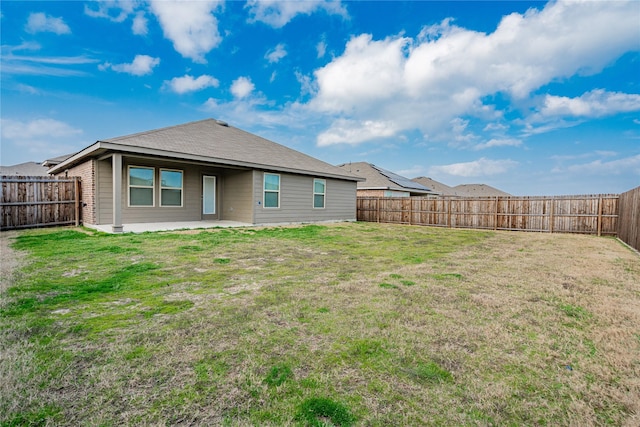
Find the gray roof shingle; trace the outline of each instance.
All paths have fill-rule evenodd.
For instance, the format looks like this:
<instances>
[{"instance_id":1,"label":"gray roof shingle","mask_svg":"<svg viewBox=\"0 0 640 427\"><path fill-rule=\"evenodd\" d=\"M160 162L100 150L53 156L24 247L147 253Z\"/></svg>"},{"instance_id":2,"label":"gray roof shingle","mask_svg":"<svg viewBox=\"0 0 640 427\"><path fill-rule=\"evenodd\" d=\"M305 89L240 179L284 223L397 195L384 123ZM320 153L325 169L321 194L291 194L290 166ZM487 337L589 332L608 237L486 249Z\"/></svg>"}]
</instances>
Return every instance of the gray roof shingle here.
<instances>
[{"instance_id":1,"label":"gray roof shingle","mask_svg":"<svg viewBox=\"0 0 640 427\"><path fill-rule=\"evenodd\" d=\"M168 157L190 160L197 158L218 164L237 165L277 171L289 171L297 173L328 176L357 181L357 177L337 167L287 147L213 119L208 119L124 136L100 140L96 144L96 150L101 143L108 143L109 147L121 147L130 152L139 149L150 150ZM69 161L79 161L76 154Z\"/></svg>"}]
</instances>

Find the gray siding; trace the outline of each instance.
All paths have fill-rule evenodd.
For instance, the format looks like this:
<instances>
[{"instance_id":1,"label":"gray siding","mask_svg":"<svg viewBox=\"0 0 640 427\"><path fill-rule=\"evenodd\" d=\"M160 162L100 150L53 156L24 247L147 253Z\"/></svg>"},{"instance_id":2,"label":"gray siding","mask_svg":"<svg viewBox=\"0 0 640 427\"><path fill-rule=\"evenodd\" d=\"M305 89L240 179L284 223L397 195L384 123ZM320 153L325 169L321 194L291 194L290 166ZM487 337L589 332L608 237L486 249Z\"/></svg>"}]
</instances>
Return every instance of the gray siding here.
<instances>
[{"instance_id":1,"label":"gray siding","mask_svg":"<svg viewBox=\"0 0 640 427\"><path fill-rule=\"evenodd\" d=\"M253 171L249 171L227 170L222 177L222 195L218 199L222 202L223 210L220 210L221 214L221 219L249 223L253 223L253 192L252 194Z\"/></svg>"},{"instance_id":2,"label":"gray siding","mask_svg":"<svg viewBox=\"0 0 640 427\"><path fill-rule=\"evenodd\" d=\"M263 208L263 173L259 171L254 171L254 188L255 224L286 223L345 220L351 221L356 219L356 182L333 179L326 179L326 197L324 209L313 209L313 183L314 177L280 173L280 208Z\"/></svg>"},{"instance_id":3,"label":"gray siding","mask_svg":"<svg viewBox=\"0 0 640 427\"><path fill-rule=\"evenodd\" d=\"M217 176L217 190L216 211L221 212L224 208L224 201L221 182L223 178L223 170L203 166L146 159L137 159L125 158L123 162L122 193L122 223L129 223L185 221L197 221L202 219L202 175ZM155 207L128 207L128 169L129 165L155 168L155 188L154 195ZM97 212L97 224L111 224L113 220L112 211L112 171L111 158L98 162L97 186L99 193ZM183 207L160 207L159 169L171 169L183 171Z\"/></svg>"},{"instance_id":4,"label":"gray siding","mask_svg":"<svg viewBox=\"0 0 640 427\"><path fill-rule=\"evenodd\" d=\"M96 224L110 224L113 222L112 209L112 166L111 159L96 162L96 190L98 194L96 198Z\"/></svg>"}]
</instances>

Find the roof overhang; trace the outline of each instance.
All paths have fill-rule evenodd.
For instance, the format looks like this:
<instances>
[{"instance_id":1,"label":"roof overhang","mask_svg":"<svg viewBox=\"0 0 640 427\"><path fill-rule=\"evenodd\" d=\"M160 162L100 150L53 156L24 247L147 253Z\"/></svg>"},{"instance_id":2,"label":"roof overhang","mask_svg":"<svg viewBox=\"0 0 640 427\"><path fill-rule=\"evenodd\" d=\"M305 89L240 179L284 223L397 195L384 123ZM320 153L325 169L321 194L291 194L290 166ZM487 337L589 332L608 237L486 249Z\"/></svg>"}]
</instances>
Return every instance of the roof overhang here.
<instances>
[{"instance_id":1,"label":"roof overhang","mask_svg":"<svg viewBox=\"0 0 640 427\"><path fill-rule=\"evenodd\" d=\"M59 164L52 167L48 172L50 174L57 174L85 160L103 155L110 152L119 153L126 155L141 155L210 164L218 166L226 166L265 170L282 172L302 175L317 176L352 181L364 181L364 178L352 175L345 175L277 166L212 157L181 153L171 151L146 148L119 144L111 142L97 141L96 143L73 155Z\"/></svg>"}]
</instances>

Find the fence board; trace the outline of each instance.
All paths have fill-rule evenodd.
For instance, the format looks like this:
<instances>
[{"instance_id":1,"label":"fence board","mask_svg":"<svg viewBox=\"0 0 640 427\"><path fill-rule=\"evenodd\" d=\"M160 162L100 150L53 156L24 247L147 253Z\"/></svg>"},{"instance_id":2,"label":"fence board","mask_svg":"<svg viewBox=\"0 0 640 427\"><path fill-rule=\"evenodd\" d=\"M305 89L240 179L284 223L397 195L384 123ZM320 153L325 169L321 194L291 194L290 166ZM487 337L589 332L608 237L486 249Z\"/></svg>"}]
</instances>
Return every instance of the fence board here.
<instances>
[{"instance_id":1,"label":"fence board","mask_svg":"<svg viewBox=\"0 0 640 427\"><path fill-rule=\"evenodd\" d=\"M524 231L576 233L603 235L618 235L618 195L585 195L580 196L528 197L440 197L383 198L369 197L357 197L357 218L361 221L381 222L459 228Z\"/></svg>"},{"instance_id":2,"label":"fence board","mask_svg":"<svg viewBox=\"0 0 640 427\"><path fill-rule=\"evenodd\" d=\"M33 177L1 176L0 180L2 191L0 202L1 212L0 230L20 229L33 227L74 224L78 226L80 218L80 202L79 198L80 178L73 178Z\"/></svg>"},{"instance_id":3,"label":"fence board","mask_svg":"<svg viewBox=\"0 0 640 427\"><path fill-rule=\"evenodd\" d=\"M619 210L618 233L619 238L626 243L637 250L640 250L640 186L634 189L620 195Z\"/></svg>"}]
</instances>

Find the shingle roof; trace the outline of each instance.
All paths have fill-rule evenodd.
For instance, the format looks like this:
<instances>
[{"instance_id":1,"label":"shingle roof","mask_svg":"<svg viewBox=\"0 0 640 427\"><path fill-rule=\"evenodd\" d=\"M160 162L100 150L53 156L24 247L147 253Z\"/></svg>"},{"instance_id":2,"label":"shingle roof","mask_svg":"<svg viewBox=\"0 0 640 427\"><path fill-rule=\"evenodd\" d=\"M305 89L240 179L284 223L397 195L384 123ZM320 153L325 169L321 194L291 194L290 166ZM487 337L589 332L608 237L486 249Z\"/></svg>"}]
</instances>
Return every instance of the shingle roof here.
<instances>
[{"instance_id":1,"label":"shingle roof","mask_svg":"<svg viewBox=\"0 0 640 427\"><path fill-rule=\"evenodd\" d=\"M455 195L453 188L447 185L432 179L432 178L421 176L422 177L413 178L412 181L419 183L432 190L436 193L443 195Z\"/></svg>"},{"instance_id":2,"label":"shingle roof","mask_svg":"<svg viewBox=\"0 0 640 427\"><path fill-rule=\"evenodd\" d=\"M23 176L47 176L47 168L43 167L40 163L34 162L27 162L23 163L9 166L0 166L0 175Z\"/></svg>"},{"instance_id":3,"label":"shingle roof","mask_svg":"<svg viewBox=\"0 0 640 427\"><path fill-rule=\"evenodd\" d=\"M358 183L357 189L383 189L407 191L424 194L435 194L432 190L426 187L421 184L372 164L365 162L356 162L339 165L339 167L366 179L366 181Z\"/></svg>"},{"instance_id":4,"label":"shingle roof","mask_svg":"<svg viewBox=\"0 0 640 427\"><path fill-rule=\"evenodd\" d=\"M339 168L287 147L213 119L208 119L129 135L100 140L86 149L87 153L81 156L77 154L66 162L75 162L101 148L134 152L141 151L173 158L188 160L196 159L223 165L243 166L261 169L327 176L356 181L359 178Z\"/></svg>"},{"instance_id":5,"label":"shingle roof","mask_svg":"<svg viewBox=\"0 0 640 427\"><path fill-rule=\"evenodd\" d=\"M510 196L510 194L485 184L464 184L453 187L453 189L456 193L456 195L461 196Z\"/></svg>"}]
</instances>

